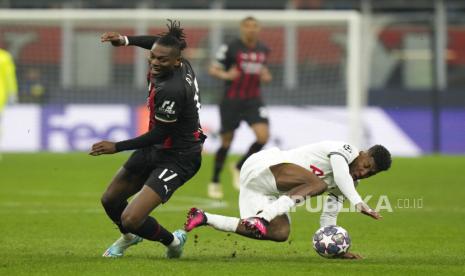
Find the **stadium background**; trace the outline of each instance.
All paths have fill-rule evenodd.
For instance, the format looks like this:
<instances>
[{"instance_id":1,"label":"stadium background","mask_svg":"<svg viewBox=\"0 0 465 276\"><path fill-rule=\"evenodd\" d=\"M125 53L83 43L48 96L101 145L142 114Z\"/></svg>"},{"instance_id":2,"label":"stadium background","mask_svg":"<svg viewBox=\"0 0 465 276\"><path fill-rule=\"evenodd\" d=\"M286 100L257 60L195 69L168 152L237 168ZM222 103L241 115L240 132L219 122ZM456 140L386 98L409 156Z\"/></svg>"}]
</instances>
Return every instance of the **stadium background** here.
<instances>
[{"instance_id":1,"label":"stadium background","mask_svg":"<svg viewBox=\"0 0 465 276\"><path fill-rule=\"evenodd\" d=\"M92 1L22 0L0 0L0 47L8 49L15 58L20 89L19 104L8 106L3 114L0 174L0 275L237 275L461 275L465 275L464 228L465 175L460 172L465 165L465 94L465 38L465 3L461 1L340 0L260 1L231 0L225 1L191 0L133 1L111 0ZM115 261L101 258L102 251L119 235L105 214L99 200L110 178L127 158L129 152L95 158L87 155L90 144L99 139L118 139L133 136L145 130L143 102L146 94L144 82L144 54L131 48L117 49L99 43L99 34L110 29L135 33L133 28L116 28L121 21L98 27L92 25L74 29L75 46L71 52L62 46L61 26L44 26L25 20L14 23L4 20L13 11L37 12L43 9L59 13L64 10L81 11L116 9L158 10L171 9L174 18L178 9L212 9L261 11L295 9L302 12L356 10L370 17L374 41L371 55L364 55L370 75L363 122L368 141L386 144L397 153L390 171L362 181L357 190L374 208L380 198L388 199L393 211L381 210L383 221L375 221L356 213L342 213L337 222L349 231L353 242L351 250L365 257L362 261L328 260L319 257L311 248L311 236L319 226L319 211L310 212L303 206L292 213L291 238L285 243L255 241L202 227L190 233L182 259L166 261L163 247L145 241L127 252L124 258ZM272 84L264 87L264 95L271 111L272 138L269 144L287 147L308 141L346 137L344 57L346 47L343 27L303 28L304 43L297 43L299 54L296 88L287 89L283 33L275 27L265 25L263 35L273 50L270 65L276 78ZM225 198L220 201L208 199L206 188L211 176L213 156L206 151L201 170L191 181L178 190L169 203L157 209L153 215L171 231L182 226L187 209L194 206L225 215L238 216L238 192L232 188L230 172L226 169L222 176ZM210 150L216 147L218 122L216 106L222 83L206 76L205 67L212 52L204 29L188 25L186 29L192 51L184 53L193 61L199 76ZM435 28L447 21L447 36L441 38L446 51L437 53ZM238 154L252 140L251 134L245 130L235 142ZM225 29L224 36L233 36L235 25ZM158 32L160 26L147 25L148 32ZM231 165L239 156L233 155L227 160ZM318 198L307 201L314 208ZM142 68L142 75L134 74Z\"/></svg>"},{"instance_id":2,"label":"stadium background","mask_svg":"<svg viewBox=\"0 0 465 276\"><path fill-rule=\"evenodd\" d=\"M362 101L367 105L363 119L364 141L360 142L361 147L380 142L391 148L395 155L409 156L435 152L459 154L465 152L465 96L463 92L465 61L465 24L463 20L465 5L462 1L412 1L407 5L400 1L257 1L252 4L246 1L24 1L0 1L0 6L6 12L14 10L61 9L79 10L124 9L148 10L165 9L219 9L228 10L247 9L251 12L262 10L334 11L357 10L364 16L362 28L370 44L362 57L362 69L367 81L360 84L368 90ZM79 23L38 21L22 22L3 20L0 26L0 46L10 51L16 60L19 88L19 105L7 109L4 116L2 147L4 151L63 151L86 150L86 145L101 138L121 139L139 134L145 130L143 121L138 120L146 92L145 81L146 66L143 52L130 47L117 49L99 43L99 34L110 29L126 34L161 32L163 26L153 26L147 21L142 27L135 22L124 23L112 21ZM281 26L263 26L261 37L272 49L269 65L274 75L273 83L264 87L263 94L275 123L270 144L286 148L323 139L347 139L346 115L343 111L347 102L345 70L347 54L347 26L323 23L316 26L299 26L295 34L296 56L295 70L291 72L286 63L289 59L286 49L287 30ZM218 37L211 36L212 27L207 24L202 26L186 26L189 47L185 54L193 63L197 73L205 116L204 125L210 137L206 148L208 152L217 147L218 114L215 108L222 94L222 83L207 75L206 68L220 42L237 34L237 24L223 26ZM122 104L129 107L128 117L118 122L113 114L121 106L103 108L110 111L106 116L99 113L88 116L111 118L106 126L97 126L69 115L80 104ZM283 128L287 123L285 117L300 118L301 129L314 128L331 130L320 136L310 131L283 134ZM239 135L244 143L233 145L233 152L241 152L252 137L246 130L240 130ZM21 140L27 125L29 139ZM93 109L85 108L74 112L80 114ZM82 129L76 130L75 125L87 125ZM56 129L66 129L65 135ZM68 141L74 141L81 146L77 146ZM290 114L289 107L296 107Z\"/></svg>"}]
</instances>

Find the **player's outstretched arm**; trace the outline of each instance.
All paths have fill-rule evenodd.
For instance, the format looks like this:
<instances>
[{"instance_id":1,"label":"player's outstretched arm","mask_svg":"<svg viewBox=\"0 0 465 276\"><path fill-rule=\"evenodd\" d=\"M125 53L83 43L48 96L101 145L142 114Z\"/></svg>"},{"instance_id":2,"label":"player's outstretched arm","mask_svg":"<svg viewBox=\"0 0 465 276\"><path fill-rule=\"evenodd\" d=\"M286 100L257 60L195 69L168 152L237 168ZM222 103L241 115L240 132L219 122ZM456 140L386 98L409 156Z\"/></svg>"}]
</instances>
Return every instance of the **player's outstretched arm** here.
<instances>
[{"instance_id":1,"label":"player's outstretched arm","mask_svg":"<svg viewBox=\"0 0 465 276\"><path fill-rule=\"evenodd\" d=\"M113 154L121 151L138 149L150 146L155 144L159 144L163 142L169 132L171 132L170 128L169 123L164 123L160 122L148 132L139 136L135 138L117 142L103 141L93 144L89 155L96 156L104 154Z\"/></svg>"},{"instance_id":2,"label":"player's outstretched arm","mask_svg":"<svg viewBox=\"0 0 465 276\"><path fill-rule=\"evenodd\" d=\"M125 38L124 36L116 32L106 32L101 35L101 42L110 42L113 46L117 47L126 45Z\"/></svg>"},{"instance_id":3,"label":"player's outstretched arm","mask_svg":"<svg viewBox=\"0 0 465 276\"><path fill-rule=\"evenodd\" d=\"M138 36L125 36L120 34L116 32L106 32L101 35L101 42L110 42L113 46L117 47L122 46L137 46L149 50L152 48L153 44L157 41L159 37L157 36L144 35Z\"/></svg>"},{"instance_id":4,"label":"player's outstretched arm","mask_svg":"<svg viewBox=\"0 0 465 276\"><path fill-rule=\"evenodd\" d=\"M377 212L373 210L367 205L364 203L362 202L355 205L355 206L361 213L371 217L374 219L378 220L382 218L382 216Z\"/></svg>"},{"instance_id":5,"label":"player's outstretched arm","mask_svg":"<svg viewBox=\"0 0 465 276\"><path fill-rule=\"evenodd\" d=\"M379 219L382 217L377 212L373 210L365 203L363 201L360 196L356 190L354 185L353 180L349 172L349 167L344 157L335 154L330 156L330 160L333 171L334 179L339 189L346 198L362 213L371 217L375 219Z\"/></svg>"},{"instance_id":6,"label":"player's outstretched arm","mask_svg":"<svg viewBox=\"0 0 465 276\"><path fill-rule=\"evenodd\" d=\"M92 145L91 151L89 153L90 155L95 156L101 155L104 154L112 154L117 152L116 149L115 143L108 141L102 141Z\"/></svg>"},{"instance_id":7,"label":"player's outstretched arm","mask_svg":"<svg viewBox=\"0 0 465 276\"><path fill-rule=\"evenodd\" d=\"M154 44L159 38L159 36L142 35L140 36L126 36L128 46L135 46L143 48L149 50L151 50Z\"/></svg>"}]
</instances>

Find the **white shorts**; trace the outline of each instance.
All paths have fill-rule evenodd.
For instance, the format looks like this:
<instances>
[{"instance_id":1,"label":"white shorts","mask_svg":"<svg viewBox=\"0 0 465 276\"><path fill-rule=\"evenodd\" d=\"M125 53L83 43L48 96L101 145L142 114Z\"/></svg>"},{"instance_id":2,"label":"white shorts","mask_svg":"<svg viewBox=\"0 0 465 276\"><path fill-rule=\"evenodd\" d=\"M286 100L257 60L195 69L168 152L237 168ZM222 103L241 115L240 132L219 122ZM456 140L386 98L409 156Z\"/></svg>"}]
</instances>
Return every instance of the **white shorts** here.
<instances>
[{"instance_id":1,"label":"white shorts","mask_svg":"<svg viewBox=\"0 0 465 276\"><path fill-rule=\"evenodd\" d=\"M262 211L266 206L276 200L279 196L279 192L277 189L275 179L269 167L282 162L280 151L277 149L271 149L259 152L249 157L243 165L240 172L240 189L239 200L240 218L246 218L256 216L258 212Z\"/></svg>"}]
</instances>

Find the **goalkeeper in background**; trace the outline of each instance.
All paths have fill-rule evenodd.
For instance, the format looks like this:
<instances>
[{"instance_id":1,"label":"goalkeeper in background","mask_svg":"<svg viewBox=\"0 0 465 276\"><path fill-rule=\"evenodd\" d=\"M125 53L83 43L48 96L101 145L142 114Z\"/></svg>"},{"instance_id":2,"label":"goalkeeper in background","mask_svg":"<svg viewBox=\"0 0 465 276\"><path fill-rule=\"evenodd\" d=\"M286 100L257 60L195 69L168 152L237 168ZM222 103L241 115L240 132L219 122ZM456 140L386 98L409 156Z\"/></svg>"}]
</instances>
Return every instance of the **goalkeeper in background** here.
<instances>
[{"instance_id":1,"label":"goalkeeper in background","mask_svg":"<svg viewBox=\"0 0 465 276\"><path fill-rule=\"evenodd\" d=\"M220 106L221 128L221 146L215 154L214 169L212 180L208 187L208 197L219 199L223 197L222 188L220 184L219 177L236 130L241 121L246 121L256 135L256 140L236 165L232 167L234 188L239 189L238 176L242 165L249 156L261 150L268 140L269 134L268 116L260 94L261 83L267 83L272 80L272 76L266 65L269 49L266 45L258 40L260 28L258 21L252 17L246 17L240 23L240 36L229 43L221 46L216 55L216 59L210 66L209 71L210 75L225 81L224 94Z\"/></svg>"},{"instance_id":2,"label":"goalkeeper in background","mask_svg":"<svg viewBox=\"0 0 465 276\"><path fill-rule=\"evenodd\" d=\"M17 100L18 89L17 84L16 74L14 61L10 53L3 49L0 49L0 141L1 139L1 123L3 110L7 103L15 103Z\"/></svg>"}]
</instances>

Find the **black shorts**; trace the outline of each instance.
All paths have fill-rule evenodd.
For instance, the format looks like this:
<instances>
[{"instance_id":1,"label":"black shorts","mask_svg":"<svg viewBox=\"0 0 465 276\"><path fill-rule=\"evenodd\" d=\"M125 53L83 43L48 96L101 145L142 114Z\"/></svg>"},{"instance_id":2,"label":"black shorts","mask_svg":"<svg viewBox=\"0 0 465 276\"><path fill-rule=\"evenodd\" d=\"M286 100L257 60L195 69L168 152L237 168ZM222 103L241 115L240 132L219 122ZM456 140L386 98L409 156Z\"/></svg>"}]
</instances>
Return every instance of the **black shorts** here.
<instances>
[{"instance_id":1,"label":"black shorts","mask_svg":"<svg viewBox=\"0 0 465 276\"><path fill-rule=\"evenodd\" d=\"M246 121L250 125L257 123L264 123L268 124L268 116L267 111L263 103L260 99L237 100L225 99L220 103L221 133L229 132L234 130L239 127L241 121Z\"/></svg>"},{"instance_id":2,"label":"black shorts","mask_svg":"<svg viewBox=\"0 0 465 276\"><path fill-rule=\"evenodd\" d=\"M162 150L151 147L135 150L123 166L126 170L133 174L143 175L146 179L144 184L153 189L160 197L164 203L167 202L174 192L197 173L201 165L201 152L181 152Z\"/></svg>"}]
</instances>

